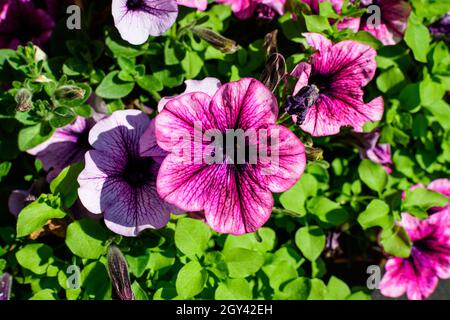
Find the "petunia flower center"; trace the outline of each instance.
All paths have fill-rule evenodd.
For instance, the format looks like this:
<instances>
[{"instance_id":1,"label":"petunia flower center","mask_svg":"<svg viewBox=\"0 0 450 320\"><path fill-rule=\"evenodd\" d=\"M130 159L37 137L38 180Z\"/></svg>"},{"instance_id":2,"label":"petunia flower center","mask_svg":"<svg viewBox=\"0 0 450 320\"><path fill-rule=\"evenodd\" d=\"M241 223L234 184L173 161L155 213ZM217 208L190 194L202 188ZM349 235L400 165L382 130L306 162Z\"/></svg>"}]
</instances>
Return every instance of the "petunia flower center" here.
<instances>
[{"instance_id":1,"label":"petunia flower center","mask_svg":"<svg viewBox=\"0 0 450 320\"><path fill-rule=\"evenodd\" d=\"M136 157L138 158L133 158L129 160L123 172L122 178L133 187L139 187L154 179L154 175L153 168L155 161L150 157Z\"/></svg>"},{"instance_id":2,"label":"petunia flower center","mask_svg":"<svg viewBox=\"0 0 450 320\"><path fill-rule=\"evenodd\" d=\"M142 8L145 4L144 0L127 0L127 1L126 5L129 10L137 10Z\"/></svg>"},{"instance_id":3,"label":"petunia flower center","mask_svg":"<svg viewBox=\"0 0 450 320\"><path fill-rule=\"evenodd\" d=\"M303 87L295 96L289 96L286 102L285 110L288 114L297 116L297 124L299 125L303 124L308 110L311 106L315 104L319 96L319 89L315 84Z\"/></svg>"}]
</instances>

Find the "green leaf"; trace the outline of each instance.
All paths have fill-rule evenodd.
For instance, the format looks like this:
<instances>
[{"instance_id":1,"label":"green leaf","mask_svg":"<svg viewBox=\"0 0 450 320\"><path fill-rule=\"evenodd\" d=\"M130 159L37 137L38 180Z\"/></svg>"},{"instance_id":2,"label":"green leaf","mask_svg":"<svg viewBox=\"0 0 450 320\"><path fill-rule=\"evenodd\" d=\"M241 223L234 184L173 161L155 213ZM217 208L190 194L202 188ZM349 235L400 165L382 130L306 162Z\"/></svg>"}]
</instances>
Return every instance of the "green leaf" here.
<instances>
[{"instance_id":1,"label":"green leaf","mask_svg":"<svg viewBox=\"0 0 450 320\"><path fill-rule=\"evenodd\" d=\"M91 259L98 259L101 255L105 253L106 248L103 244L107 239L107 234L104 228L99 224L92 220L84 219L75 221L68 226L66 236L66 244L72 252L79 257Z\"/></svg>"},{"instance_id":2,"label":"green leaf","mask_svg":"<svg viewBox=\"0 0 450 320\"><path fill-rule=\"evenodd\" d=\"M306 226L301 228L296 232L295 237L295 243L302 253L308 260L313 261L318 258L325 247L326 237L321 228L317 226Z\"/></svg>"},{"instance_id":3,"label":"green leaf","mask_svg":"<svg viewBox=\"0 0 450 320\"><path fill-rule=\"evenodd\" d=\"M430 46L431 38L428 28L422 24L421 20L413 13L411 13L408 20L408 23L404 38L404 39L408 46L412 49L415 59L420 62L427 62L427 55Z\"/></svg>"},{"instance_id":4,"label":"green leaf","mask_svg":"<svg viewBox=\"0 0 450 320\"><path fill-rule=\"evenodd\" d=\"M284 300L306 300L310 294L311 288L311 280L305 277L300 277L288 283L284 288L282 292L273 298Z\"/></svg>"},{"instance_id":5,"label":"green leaf","mask_svg":"<svg viewBox=\"0 0 450 320\"><path fill-rule=\"evenodd\" d=\"M253 298L251 285L249 284L247 280L243 279L228 279L224 282L220 282L215 292L215 300L250 300Z\"/></svg>"},{"instance_id":6,"label":"green leaf","mask_svg":"<svg viewBox=\"0 0 450 320\"><path fill-rule=\"evenodd\" d=\"M263 227L254 233L250 233L238 236L230 235L227 236L223 249L224 252L234 248L242 248L259 251L259 252L264 253L273 249L275 245L276 240L276 236L275 231L267 227Z\"/></svg>"},{"instance_id":7,"label":"green leaf","mask_svg":"<svg viewBox=\"0 0 450 320\"><path fill-rule=\"evenodd\" d=\"M397 67L392 67L382 73L377 77L376 82L378 88L381 92L385 93L389 92L390 93L398 92L402 87L405 81L405 77L401 69Z\"/></svg>"},{"instance_id":8,"label":"green leaf","mask_svg":"<svg viewBox=\"0 0 450 320\"><path fill-rule=\"evenodd\" d=\"M12 163L10 162L0 162L0 182L1 182L3 178L7 176L12 166Z\"/></svg>"},{"instance_id":9,"label":"green leaf","mask_svg":"<svg viewBox=\"0 0 450 320\"><path fill-rule=\"evenodd\" d=\"M78 189L79 185L77 181L78 174L84 169L84 164L81 162L78 163L74 164L67 167L62 171L60 173L57 177L53 179L50 185L50 189L52 193L61 197L64 207L69 208L74 204L78 196Z\"/></svg>"},{"instance_id":10,"label":"green leaf","mask_svg":"<svg viewBox=\"0 0 450 320\"><path fill-rule=\"evenodd\" d=\"M326 224L333 225L338 225L343 223L347 220L349 216L347 211L337 203L323 196L318 196L311 199L308 203L307 207L309 211L313 215L318 218L318 220Z\"/></svg>"},{"instance_id":11,"label":"green leaf","mask_svg":"<svg viewBox=\"0 0 450 320\"><path fill-rule=\"evenodd\" d=\"M307 29L310 32L321 32L332 29L329 23L328 18L322 16L316 15L304 15L304 17Z\"/></svg>"},{"instance_id":12,"label":"green leaf","mask_svg":"<svg viewBox=\"0 0 450 320\"><path fill-rule=\"evenodd\" d=\"M160 91L164 88L163 85L159 79L152 75L146 75L137 79L137 84L143 89L149 92L154 91Z\"/></svg>"},{"instance_id":13,"label":"green leaf","mask_svg":"<svg viewBox=\"0 0 450 320\"><path fill-rule=\"evenodd\" d=\"M17 237L21 237L26 236L37 230L41 229L51 219L60 219L65 217L66 213L64 212L44 195L43 194L40 198L35 201L24 208L20 213L18 217L17 226Z\"/></svg>"},{"instance_id":14,"label":"green leaf","mask_svg":"<svg viewBox=\"0 0 450 320\"><path fill-rule=\"evenodd\" d=\"M244 278L248 276L252 275L258 271L262 266L264 262L264 259L262 254L256 251L242 248L234 248L223 252L224 256L229 272L230 278Z\"/></svg>"},{"instance_id":15,"label":"green leaf","mask_svg":"<svg viewBox=\"0 0 450 320\"><path fill-rule=\"evenodd\" d=\"M179 296L185 299L191 298L197 295L202 292L208 278L208 274L196 260L191 261L181 268L177 276L176 281L176 289Z\"/></svg>"},{"instance_id":16,"label":"green leaf","mask_svg":"<svg viewBox=\"0 0 450 320\"><path fill-rule=\"evenodd\" d=\"M310 196L315 196L317 192L318 186L317 181L312 174L305 173L301 178L292 188L285 192L280 196L280 201L284 208L302 215L306 214L305 205L306 199Z\"/></svg>"},{"instance_id":17,"label":"green leaf","mask_svg":"<svg viewBox=\"0 0 450 320\"><path fill-rule=\"evenodd\" d=\"M330 300L343 300L347 298L351 293L351 291L347 284L334 276L331 276L331 277L328 283L327 288L326 298Z\"/></svg>"},{"instance_id":18,"label":"green leaf","mask_svg":"<svg viewBox=\"0 0 450 320\"><path fill-rule=\"evenodd\" d=\"M131 286L131 288L136 300L141 300L148 301L149 299L148 295L147 294L137 281L134 281Z\"/></svg>"},{"instance_id":19,"label":"green leaf","mask_svg":"<svg viewBox=\"0 0 450 320\"><path fill-rule=\"evenodd\" d=\"M408 235L404 229L398 225L394 225L393 229L383 229L381 236L381 244L383 245L384 251L395 256L405 258L409 257L411 250L412 244L410 239Z\"/></svg>"},{"instance_id":20,"label":"green leaf","mask_svg":"<svg viewBox=\"0 0 450 320\"><path fill-rule=\"evenodd\" d=\"M97 88L95 93L100 97L108 99L118 99L127 96L133 90L134 86L134 82L125 82L119 79L118 75L120 71L114 71L105 76L105 77Z\"/></svg>"},{"instance_id":21,"label":"green leaf","mask_svg":"<svg viewBox=\"0 0 450 320\"><path fill-rule=\"evenodd\" d=\"M327 287L322 280L318 279L311 279L311 287L310 292L308 296L308 300L324 300L326 296L327 292Z\"/></svg>"},{"instance_id":22,"label":"green leaf","mask_svg":"<svg viewBox=\"0 0 450 320\"><path fill-rule=\"evenodd\" d=\"M107 270L106 265L102 262L98 261L94 261L94 262L87 264L82 270L80 275L82 288L84 288L86 293L90 298L98 300L103 300L110 299L111 295L112 287L110 279Z\"/></svg>"},{"instance_id":23,"label":"green leaf","mask_svg":"<svg viewBox=\"0 0 450 320\"><path fill-rule=\"evenodd\" d=\"M427 210L433 207L442 207L449 203L449 198L435 191L423 188L417 188L413 190L407 190L405 198L402 204L402 211L407 212L420 218L427 218Z\"/></svg>"},{"instance_id":24,"label":"green leaf","mask_svg":"<svg viewBox=\"0 0 450 320\"><path fill-rule=\"evenodd\" d=\"M365 211L362 212L357 219L359 224L364 228L362 229L367 229L375 226L379 226L383 228L391 228L394 222L393 217L388 214L390 210L388 205L382 200L375 199L370 202Z\"/></svg>"},{"instance_id":25,"label":"green leaf","mask_svg":"<svg viewBox=\"0 0 450 320\"><path fill-rule=\"evenodd\" d=\"M29 300L57 300L57 296L53 289L43 289L32 296Z\"/></svg>"},{"instance_id":26,"label":"green leaf","mask_svg":"<svg viewBox=\"0 0 450 320\"><path fill-rule=\"evenodd\" d=\"M371 189L380 193L383 191L387 183L387 174L385 170L382 166L364 158L358 168L358 172L361 180Z\"/></svg>"},{"instance_id":27,"label":"green leaf","mask_svg":"<svg viewBox=\"0 0 450 320\"><path fill-rule=\"evenodd\" d=\"M200 72L204 64L203 59L201 59L199 55L194 51L187 51L186 54L185 58L181 61L181 65L183 69L185 72L185 77L188 79L192 79L196 77Z\"/></svg>"},{"instance_id":28,"label":"green leaf","mask_svg":"<svg viewBox=\"0 0 450 320\"><path fill-rule=\"evenodd\" d=\"M211 236L211 231L209 227L203 222L199 220L186 218L178 221L176 226L174 239L176 247L183 253L188 256L202 256L206 250L208 246L208 242Z\"/></svg>"},{"instance_id":29,"label":"green leaf","mask_svg":"<svg viewBox=\"0 0 450 320\"><path fill-rule=\"evenodd\" d=\"M36 125L24 128L19 132L18 139L18 146L21 151L25 151L30 149L44 142L52 136L53 131L46 126L41 123L36 124Z\"/></svg>"},{"instance_id":30,"label":"green leaf","mask_svg":"<svg viewBox=\"0 0 450 320\"><path fill-rule=\"evenodd\" d=\"M42 275L45 274L49 265L53 260L53 251L51 247L47 245L38 243L28 244L18 251L17 251L15 255L18 262L21 266L27 269L36 274Z\"/></svg>"}]
</instances>

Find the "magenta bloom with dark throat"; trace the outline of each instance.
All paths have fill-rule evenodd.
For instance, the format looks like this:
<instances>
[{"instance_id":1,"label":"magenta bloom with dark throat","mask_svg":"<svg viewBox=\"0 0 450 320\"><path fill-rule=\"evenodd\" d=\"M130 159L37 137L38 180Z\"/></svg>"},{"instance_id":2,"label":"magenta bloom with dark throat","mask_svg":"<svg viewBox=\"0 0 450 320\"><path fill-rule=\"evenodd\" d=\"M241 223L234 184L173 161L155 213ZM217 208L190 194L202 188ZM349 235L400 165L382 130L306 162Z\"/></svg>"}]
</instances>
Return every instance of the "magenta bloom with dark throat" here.
<instances>
[{"instance_id":1,"label":"magenta bloom with dark throat","mask_svg":"<svg viewBox=\"0 0 450 320\"><path fill-rule=\"evenodd\" d=\"M399 297L406 292L408 298L416 300L428 298L434 291L438 284L439 278L444 279L450 279L450 203L444 207L434 208L430 211L430 215L427 219L423 220L414 217L407 213L402 213L402 219L400 224L404 227L412 242L412 249L409 258L391 257L386 264L386 271L380 283L380 289L382 294L389 297ZM450 179L438 179L428 185L428 189L439 192L448 197L450 196Z\"/></svg>"},{"instance_id":2,"label":"magenta bloom with dark throat","mask_svg":"<svg viewBox=\"0 0 450 320\"><path fill-rule=\"evenodd\" d=\"M32 0L0 0L0 48L7 48L16 49L17 46L25 44L30 41L37 46L43 46L50 39L55 23L53 17L45 10L36 6Z\"/></svg>"},{"instance_id":3,"label":"magenta bloom with dark throat","mask_svg":"<svg viewBox=\"0 0 450 320\"><path fill-rule=\"evenodd\" d=\"M239 81L222 85L213 96L200 92L187 93L169 100L162 111L156 118L156 135L159 146L170 153L161 165L157 181L158 192L162 198L186 211L204 211L207 223L217 232L237 235L256 231L267 221L270 216L274 202L272 192L284 192L294 185L304 171L306 163L304 146L298 138L287 128L277 125L278 109L276 98L261 82L250 78L245 78ZM209 140L204 138L207 132L213 132L225 141L229 138L229 133L239 131L243 133L253 131L259 134L243 144L234 144L234 151L220 149ZM267 155L259 154L260 158L254 163L246 156L241 163L234 158L239 149L259 148L264 144L262 136L263 129L271 141L277 140L277 144L268 145ZM201 161L209 156L219 156L219 161L212 163ZM192 146L188 155L179 153L187 145ZM270 156L277 156L277 163L268 161ZM187 137L187 140L179 140L175 137ZM195 139L200 134L200 140ZM194 161L199 156L200 161Z\"/></svg>"},{"instance_id":4,"label":"magenta bloom with dark throat","mask_svg":"<svg viewBox=\"0 0 450 320\"><path fill-rule=\"evenodd\" d=\"M170 213L179 213L176 207L169 204L162 200L156 191L156 179L159 168L167 153L157 146L154 131L154 122L151 122L147 115L137 110L125 110L117 111L107 118L98 122L90 131L89 140L92 149L85 154L85 169L79 174L78 181L80 186L78 192L80 200L89 211L95 214L104 214L105 223L112 231L125 236L136 236L146 228L161 228L166 225L170 217Z\"/></svg>"},{"instance_id":5,"label":"magenta bloom with dark throat","mask_svg":"<svg viewBox=\"0 0 450 320\"><path fill-rule=\"evenodd\" d=\"M351 126L357 132L362 132L363 125L369 121L377 121L382 118L384 106L382 97L378 97L368 103L363 101L364 92L362 88L368 84L373 78L377 67L375 61L376 51L369 46L355 41L344 41L334 44L319 33L305 33L306 40L313 49L317 50L310 58L310 63L303 62L296 66L291 75L299 79L292 96L287 99L285 111L293 116L293 120L305 131L314 136L325 136L337 134L342 126Z\"/></svg>"}]
</instances>

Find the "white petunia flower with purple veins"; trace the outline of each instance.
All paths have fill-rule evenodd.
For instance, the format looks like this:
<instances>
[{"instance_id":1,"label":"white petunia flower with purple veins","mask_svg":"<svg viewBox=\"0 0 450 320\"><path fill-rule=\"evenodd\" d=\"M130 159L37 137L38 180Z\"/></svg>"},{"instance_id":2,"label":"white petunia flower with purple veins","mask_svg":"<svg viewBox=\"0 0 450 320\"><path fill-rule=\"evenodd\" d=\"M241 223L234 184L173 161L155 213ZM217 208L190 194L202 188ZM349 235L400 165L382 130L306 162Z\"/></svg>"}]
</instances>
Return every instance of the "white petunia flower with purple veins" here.
<instances>
[{"instance_id":1,"label":"white petunia flower with purple veins","mask_svg":"<svg viewBox=\"0 0 450 320\"><path fill-rule=\"evenodd\" d=\"M139 45L145 43L149 36L159 36L169 29L175 23L178 13L178 8L176 0L112 0L112 13L115 25L123 39L134 45Z\"/></svg>"},{"instance_id":2,"label":"white petunia flower with purple veins","mask_svg":"<svg viewBox=\"0 0 450 320\"><path fill-rule=\"evenodd\" d=\"M138 110L124 110L113 113L110 117L97 123L91 130L89 136L89 142L92 148L85 156L85 168L78 177L79 187L78 192L80 200L89 211L96 214L104 214L105 223L109 229L118 234L126 236L136 236L142 231L149 228L156 229L164 227L170 219L170 213L181 213L178 209L161 199L156 190L156 179L159 168L167 153L157 146L155 135L154 121L150 121L147 115Z\"/></svg>"}]
</instances>

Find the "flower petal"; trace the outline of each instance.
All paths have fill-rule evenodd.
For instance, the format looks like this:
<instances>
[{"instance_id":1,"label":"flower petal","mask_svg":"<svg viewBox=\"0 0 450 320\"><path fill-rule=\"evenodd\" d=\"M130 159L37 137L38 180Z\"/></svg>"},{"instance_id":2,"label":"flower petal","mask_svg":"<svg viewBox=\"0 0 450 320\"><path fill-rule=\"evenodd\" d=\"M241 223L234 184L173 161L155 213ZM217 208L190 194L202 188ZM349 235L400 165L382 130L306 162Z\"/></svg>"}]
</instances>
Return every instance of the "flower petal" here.
<instances>
[{"instance_id":1,"label":"flower petal","mask_svg":"<svg viewBox=\"0 0 450 320\"><path fill-rule=\"evenodd\" d=\"M196 8L198 10L202 11L206 10L208 3L208 1L206 0L177 0L177 4L192 8Z\"/></svg>"},{"instance_id":2,"label":"flower petal","mask_svg":"<svg viewBox=\"0 0 450 320\"><path fill-rule=\"evenodd\" d=\"M321 94L315 105L308 109L304 122L301 126L302 129L314 136L327 136L337 134L342 126L352 126L356 132L363 132L362 126L369 121L377 121L381 119L383 114L383 99L380 97L373 100L367 104L362 103L362 98L355 98L351 96L351 92L347 94L343 93L341 95L329 96ZM354 88L354 93L362 94L362 90Z\"/></svg>"},{"instance_id":3,"label":"flower petal","mask_svg":"<svg viewBox=\"0 0 450 320\"><path fill-rule=\"evenodd\" d=\"M159 36L170 28L176 20L178 13L178 8L175 0L145 0L145 6L147 7L137 10L131 10L127 8L127 0L112 0L112 14L114 18L115 25L119 31L122 38L132 44L137 45L145 43L147 40L149 35L154 36Z\"/></svg>"},{"instance_id":4,"label":"flower petal","mask_svg":"<svg viewBox=\"0 0 450 320\"><path fill-rule=\"evenodd\" d=\"M127 182L119 180L115 178L106 178L101 196L101 207L104 212L105 222L109 229L119 234L126 236L136 236L142 231L149 228L154 229L158 229L164 227L170 219L170 213L176 208L162 200L159 196L156 190L156 186L153 182L137 188L131 187Z\"/></svg>"},{"instance_id":5,"label":"flower petal","mask_svg":"<svg viewBox=\"0 0 450 320\"><path fill-rule=\"evenodd\" d=\"M219 89L212 99L210 111L217 119L217 124L216 128L225 133L227 129L241 129L245 131L249 129L257 129L266 127L276 122L278 114L278 106L276 98L270 90L257 80L250 78L244 78L238 81L225 84Z\"/></svg>"},{"instance_id":6,"label":"flower petal","mask_svg":"<svg viewBox=\"0 0 450 320\"><path fill-rule=\"evenodd\" d=\"M211 77L208 77L202 80L185 80L186 89L182 94L197 92L202 92L206 94L211 97L215 94L220 87L221 83L219 79ZM158 104L158 111L161 112L165 106L170 100L175 97L163 97Z\"/></svg>"},{"instance_id":7,"label":"flower petal","mask_svg":"<svg viewBox=\"0 0 450 320\"><path fill-rule=\"evenodd\" d=\"M164 109L156 118L156 135L159 146L163 149L169 151L173 151L178 148L182 148L188 144L189 147L199 139L198 143L201 143L204 131L216 127L216 122L215 115L209 111L209 106L212 99L204 93L196 92L179 96L172 99L168 102Z\"/></svg>"},{"instance_id":8,"label":"flower petal","mask_svg":"<svg viewBox=\"0 0 450 320\"><path fill-rule=\"evenodd\" d=\"M274 201L270 191L262 187L259 183L259 178L255 175L255 171L245 166L239 166L239 170L233 166L229 166L223 165L210 187L209 194L204 206L206 221L216 232L238 235L254 232L266 223L271 214Z\"/></svg>"},{"instance_id":9,"label":"flower petal","mask_svg":"<svg viewBox=\"0 0 450 320\"><path fill-rule=\"evenodd\" d=\"M267 147L268 151L267 156L260 160L256 169L261 176L261 181L265 181L268 189L273 192L283 192L291 188L300 178L304 171L306 166L306 158L304 145L291 130L279 125L274 125L269 128L267 136L270 137L270 144L268 147L266 141L260 141L259 145L260 149Z\"/></svg>"},{"instance_id":10,"label":"flower petal","mask_svg":"<svg viewBox=\"0 0 450 320\"><path fill-rule=\"evenodd\" d=\"M302 34L306 39L308 44L312 47L320 52L322 52L333 45L331 41L329 40L324 36L318 33L302 33Z\"/></svg>"}]
</instances>

